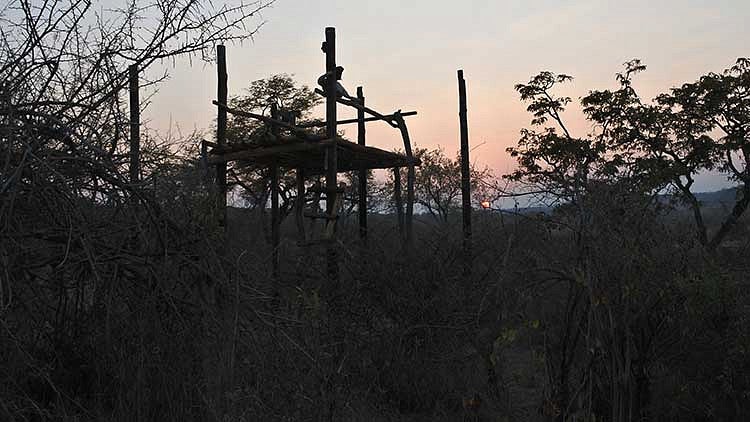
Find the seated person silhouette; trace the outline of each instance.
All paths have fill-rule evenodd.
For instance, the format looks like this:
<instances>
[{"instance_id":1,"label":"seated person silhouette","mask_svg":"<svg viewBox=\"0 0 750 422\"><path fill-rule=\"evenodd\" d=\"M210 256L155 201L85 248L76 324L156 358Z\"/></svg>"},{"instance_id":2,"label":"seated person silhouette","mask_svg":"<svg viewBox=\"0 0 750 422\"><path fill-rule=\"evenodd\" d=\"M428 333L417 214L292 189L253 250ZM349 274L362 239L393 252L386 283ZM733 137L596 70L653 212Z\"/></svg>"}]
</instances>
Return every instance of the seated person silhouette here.
<instances>
[{"instance_id":1,"label":"seated person silhouette","mask_svg":"<svg viewBox=\"0 0 750 422\"><path fill-rule=\"evenodd\" d=\"M347 99L354 102L359 102L358 98L350 96L345 88L338 81L341 79L344 68L341 66L337 66L335 69L336 87L336 97L341 98ZM327 72L318 78L318 85L320 85L324 94L327 96L328 94L328 78L332 72Z\"/></svg>"}]
</instances>

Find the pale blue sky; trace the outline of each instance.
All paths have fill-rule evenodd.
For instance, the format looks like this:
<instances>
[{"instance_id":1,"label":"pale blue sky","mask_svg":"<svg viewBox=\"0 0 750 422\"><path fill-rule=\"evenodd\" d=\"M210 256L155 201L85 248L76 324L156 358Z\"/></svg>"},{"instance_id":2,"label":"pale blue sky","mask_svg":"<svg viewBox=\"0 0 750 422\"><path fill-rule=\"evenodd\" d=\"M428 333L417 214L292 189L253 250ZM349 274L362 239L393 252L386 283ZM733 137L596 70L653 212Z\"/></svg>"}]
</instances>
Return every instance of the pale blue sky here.
<instances>
[{"instance_id":1,"label":"pale blue sky","mask_svg":"<svg viewBox=\"0 0 750 422\"><path fill-rule=\"evenodd\" d=\"M336 26L338 62L346 68L343 83L352 93L357 85L363 85L369 104L380 111L417 110L420 115L409 119L411 136L419 146L442 146L452 153L458 146L456 69L463 68L468 82L471 143L485 143L474 151L474 159L503 173L513 166L504 149L516 142L520 128L527 126L529 119L512 86L543 69L575 75L574 83L561 92L577 99L589 90L614 86L614 75L625 61L637 56L650 68L638 80L636 86L648 99L674 85L693 80L707 71L720 71L732 64L737 57L749 56L750 24L750 1L729 0L573 1L446 1L440 0L318 1L280 0L263 14L267 22L252 42L228 46L229 94L237 94L252 81L277 73L292 73L301 82L314 85L325 64L320 48L325 26ZM208 127L214 115L215 82L214 67L180 61L170 71L172 76L153 99L149 114L152 126L164 131L172 121L186 131ZM375 124L368 128L368 143L385 148L399 147L400 139L389 127ZM576 107L571 107L568 118L575 131L583 135L590 129ZM698 189L712 189L722 184L720 177L702 177Z\"/></svg>"}]
</instances>

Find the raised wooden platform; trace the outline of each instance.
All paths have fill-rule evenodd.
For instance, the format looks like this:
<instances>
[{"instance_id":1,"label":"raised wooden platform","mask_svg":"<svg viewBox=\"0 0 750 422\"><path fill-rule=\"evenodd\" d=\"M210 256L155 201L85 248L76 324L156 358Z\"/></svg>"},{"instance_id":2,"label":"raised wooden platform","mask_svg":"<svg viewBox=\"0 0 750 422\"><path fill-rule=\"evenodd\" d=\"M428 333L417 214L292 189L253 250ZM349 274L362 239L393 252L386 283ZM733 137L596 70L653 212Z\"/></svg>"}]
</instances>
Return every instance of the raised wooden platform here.
<instances>
[{"instance_id":1,"label":"raised wooden platform","mask_svg":"<svg viewBox=\"0 0 750 422\"><path fill-rule=\"evenodd\" d=\"M294 137L289 137L279 142L267 144L248 144L223 147L215 146L208 154L208 164L216 164L234 161L236 166L268 166L276 163L280 168L294 169L302 168L307 175L325 174L325 151L334 141L330 139L314 140L304 140ZM373 147L360 145L337 137L336 142L338 166L336 171L341 172L364 169L382 169L402 167L406 167L412 164L418 166L421 162L416 158L410 158L405 155Z\"/></svg>"}]
</instances>

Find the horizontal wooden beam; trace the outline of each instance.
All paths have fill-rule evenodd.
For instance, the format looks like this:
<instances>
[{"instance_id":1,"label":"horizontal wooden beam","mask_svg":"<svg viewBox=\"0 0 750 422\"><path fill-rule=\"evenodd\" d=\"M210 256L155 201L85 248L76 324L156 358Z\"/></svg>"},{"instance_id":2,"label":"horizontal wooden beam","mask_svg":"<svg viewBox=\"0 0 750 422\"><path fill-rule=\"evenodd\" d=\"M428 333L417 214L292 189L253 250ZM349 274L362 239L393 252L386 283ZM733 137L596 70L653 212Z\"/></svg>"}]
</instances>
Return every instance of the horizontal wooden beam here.
<instances>
[{"instance_id":1,"label":"horizontal wooden beam","mask_svg":"<svg viewBox=\"0 0 750 422\"><path fill-rule=\"evenodd\" d=\"M354 101L347 100L341 97L337 97L337 102L341 104L349 106L354 108L363 110L368 113L379 118L395 128L398 127L396 123L392 121L386 119L385 116L378 112L362 105ZM324 97L327 95L320 89L316 88L314 92Z\"/></svg>"},{"instance_id":2,"label":"horizontal wooden beam","mask_svg":"<svg viewBox=\"0 0 750 422\"><path fill-rule=\"evenodd\" d=\"M315 136L310 135L303 129L294 125L258 114L241 110L231 108L226 105L214 100L212 104L224 109L227 113L238 116L256 119L272 125L283 127L306 139L313 138Z\"/></svg>"},{"instance_id":3,"label":"horizontal wooden beam","mask_svg":"<svg viewBox=\"0 0 750 422\"><path fill-rule=\"evenodd\" d=\"M384 120L391 120L395 119L395 113L380 117L376 116L370 117L364 119L365 122ZM326 122L308 122L297 125L299 127L303 128L314 127L322 127L326 126ZM349 119L337 121L337 125L350 124L354 123L358 123L358 119L354 118L355 119ZM406 112L402 112L400 116L411 116L419 114L415 111L410 111Z\"/></svg>"}]
</instances>

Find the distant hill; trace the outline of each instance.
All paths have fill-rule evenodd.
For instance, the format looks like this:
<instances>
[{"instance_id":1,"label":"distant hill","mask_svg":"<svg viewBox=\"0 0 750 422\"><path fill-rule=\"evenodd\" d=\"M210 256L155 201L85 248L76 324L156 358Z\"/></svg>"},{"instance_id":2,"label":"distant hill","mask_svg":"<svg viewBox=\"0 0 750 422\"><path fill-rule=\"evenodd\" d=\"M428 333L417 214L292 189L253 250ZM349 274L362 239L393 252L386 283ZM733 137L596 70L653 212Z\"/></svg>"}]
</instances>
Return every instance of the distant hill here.
<instances>
[{"instance_id":1,"label":"distant hill","mask_svg":"<svg viewBox=\"0 0 750 422\"><path fill-rule=\"evenodd\" d=\"M696 198L701 202L702 207L709 208L724 208L733 206L735 202L737 194L737 188L733 187L716 191L704 192L699 192L695 193ZM504 208L503 211L510 212L516 211L522 214L549 214L553 211L554 207L536 206L528 206L530 207ZM663 203L671 202L673 196L667 194L663 195L659 195L659 201Z\"/></svg>"},{"instance_id":2,"label":"distant hill","mask_svg":"<svg viewBox=\"0 0 750 422\"><path fill-rule=\"evenodd\" d=\"M737 188L728 188L717 191L709 192L700 192L695 194L696 198L706 206L713 204L732 204L735 202L737 195Z\"/></svg>"},{"instance_id":3,"label":"distant hill","mask_svg":"<svg viewBox=\"0 0 750 422\"><path fill-rule=\"evenodd\" d=\"M736 199L737 189L733 187L716 191L704 192L699 192L695 193L696 199L700 202L702 207L707 208L725 208L734 204ZM659 195L659 201L666 204L673 201L673 195L666 194L662 195ZM682 208L680 205L678 208Z\"/></svg>"}]
</instances>

